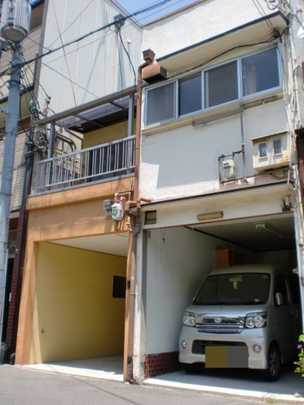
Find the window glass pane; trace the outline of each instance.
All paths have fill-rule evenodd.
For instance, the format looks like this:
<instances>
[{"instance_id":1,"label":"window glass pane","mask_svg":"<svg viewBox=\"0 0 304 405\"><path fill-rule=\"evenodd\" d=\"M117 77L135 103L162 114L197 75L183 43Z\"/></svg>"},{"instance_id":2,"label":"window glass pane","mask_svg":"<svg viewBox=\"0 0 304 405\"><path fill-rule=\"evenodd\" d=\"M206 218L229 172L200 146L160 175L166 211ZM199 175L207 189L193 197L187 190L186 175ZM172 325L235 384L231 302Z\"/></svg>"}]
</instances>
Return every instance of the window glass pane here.
<instances>
[{"instance_id":1,"label":"window glass pane","mask_svg":"<svg viewBox=\"0 0 304 405\"><path fill-rule=\"evenodd\" d=\"M171 83L166 85L152 89L147 91L147 108L146 123L147 125L160 122L175 117L175 83Z\"/></svg>"},{"instance_id":2,"label":"window glass pane","mask_svg":"<svg viewBox=\"0 0 304 405\"><path fill-rule=\"evenodd\" d=\"M244 95L248 95L275 87L279 86L279 76L277 54L277 50L274 48L264 52L244 58L242 61L243 87Z\"/></svg>"},{"instance_id":3,"label":"window glass pane","mask_svg":"<svg viewBox=\"0 0 304 405\"><path fill-rule=\"evenodd\" d=\"M201 73L197 74L197 75L179 80L179 114L182 115L190 113L196 111L201 110L202 106L202 94L201 77Z\"/></svg>"},{"instance_id":4,"label":"window glass pane","mask_svg":"<svg viewBox=\"0 0 304 405\"><path fill-rule=\"evenodd\" d=\"M210 70L206 72L205 79L205 89L206 103L208 107L209 107L224 103L238 98L238 92L237 69L237 62L236 61L229 63Z\"/></svg>"},{"instance_id":5,"label":"window glass pane","mask_svg":"<svg viewBox=\"0 0 304 405\"><path fill-rule=\"evenodd\" d=\"M267 155L267 144L265 143L260 143L258 146L259 153L259 157L266 157Z\"/></svg>"},{"instance_id":6,"label":"window glass pane","mask_svg":"<svg viewBox=\"0 0 304 405\"><path fill-rule=\"evenodd\" d=\"M281 154L282 152L282 146L281 139L277 139L273 141L274 154Z\"/></svg>"}]
</instances>

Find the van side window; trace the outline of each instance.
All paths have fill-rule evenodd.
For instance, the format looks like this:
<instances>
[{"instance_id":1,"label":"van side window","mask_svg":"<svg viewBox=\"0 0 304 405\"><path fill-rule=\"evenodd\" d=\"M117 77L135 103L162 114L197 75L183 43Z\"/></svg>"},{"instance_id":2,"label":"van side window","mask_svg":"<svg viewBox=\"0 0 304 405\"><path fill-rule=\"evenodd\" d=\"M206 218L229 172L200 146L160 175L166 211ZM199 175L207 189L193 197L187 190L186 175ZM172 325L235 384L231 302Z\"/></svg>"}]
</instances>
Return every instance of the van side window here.
<instances>
[{"instance_id":1,"label":"van side window","mask_svg":"<svg viewBox=\"0 0 304 405\"><path fill-rule=\"evenodd\" d=\"M300 305L300 291L299 280L297 275L291 275L289 278L289 283L292 301L294 304L299 305Z\"/></svg>"},{"instance_id":2,"label":"van side window","mask_svg":"<svg viewBox=\"0 0 304 405\"><path fill-rule=\"evenodd\" d=\"M283 303L283 305L286 305L288 302L288 296L286 282L284 278L282 277L276 277L275 279L274 290L274 294L279 293L282 295Z\"/></svg>"}]
</instances>

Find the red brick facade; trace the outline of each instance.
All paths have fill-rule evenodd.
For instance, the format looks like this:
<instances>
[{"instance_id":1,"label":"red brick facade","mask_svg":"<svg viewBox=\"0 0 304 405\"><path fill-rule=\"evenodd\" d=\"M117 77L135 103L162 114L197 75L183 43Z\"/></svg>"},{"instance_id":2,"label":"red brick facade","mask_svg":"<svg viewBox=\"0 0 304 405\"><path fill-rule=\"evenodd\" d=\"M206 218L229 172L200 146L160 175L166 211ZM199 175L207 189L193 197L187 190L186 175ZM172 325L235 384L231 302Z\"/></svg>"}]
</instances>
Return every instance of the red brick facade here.
<instances>
[{"instance_id":1,"label":"red brick facade","mask_svg":"<svg viewBox=\"0 0 304 405\"><path fill-rule=\"evenodd\" d=\"M167 352L169 353L151 354L147 354L145 357L145 363L144 367L145 371L145 378L147 378L166 373L178 370L180 366L178 360L178 352Z\"/></svg>"}]
</instances>

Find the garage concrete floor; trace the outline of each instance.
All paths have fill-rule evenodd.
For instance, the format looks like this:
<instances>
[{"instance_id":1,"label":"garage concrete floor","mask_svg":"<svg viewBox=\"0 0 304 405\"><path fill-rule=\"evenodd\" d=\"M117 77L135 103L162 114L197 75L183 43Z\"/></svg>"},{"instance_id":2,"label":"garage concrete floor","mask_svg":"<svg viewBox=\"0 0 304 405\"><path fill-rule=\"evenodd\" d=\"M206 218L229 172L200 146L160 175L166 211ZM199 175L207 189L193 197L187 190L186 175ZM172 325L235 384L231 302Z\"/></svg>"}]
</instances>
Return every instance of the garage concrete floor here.
<instances>
[{"instance_id":1,"label":"garage concrete floor","mask_svg":"<svg viewBox=\"0 0 304 405\"><path fill-rule=\"evenodd\" d=\"M294 374L291 370L283 370L281 378L278 382L268 382L264 381L262 376L257 373L247 370L205 370L196 374L188 374L184 371L170 373L157 377L146 380L146 384L174 388L178 388L209 392L230 394L240 396L255 398L261 400L269 399L287 401L291 400L299 403L304 404L304 378Z\"/></svg>"},{"instance_id":2,"label":"garage concrete floor","mask_svg":"<svg viewBox=\"0 0 304 405\"><path fill-rule=\"evenodd\" d=\"M58 373L63 374L79 376L85 377L107 379L105 380L123 381L123 361L121 356L112 356L110 357L105 357L90 359L79 360L60 362L41 364L27 365L22 367L30 369L45 371Z\"/></svg>"}]
</instances>

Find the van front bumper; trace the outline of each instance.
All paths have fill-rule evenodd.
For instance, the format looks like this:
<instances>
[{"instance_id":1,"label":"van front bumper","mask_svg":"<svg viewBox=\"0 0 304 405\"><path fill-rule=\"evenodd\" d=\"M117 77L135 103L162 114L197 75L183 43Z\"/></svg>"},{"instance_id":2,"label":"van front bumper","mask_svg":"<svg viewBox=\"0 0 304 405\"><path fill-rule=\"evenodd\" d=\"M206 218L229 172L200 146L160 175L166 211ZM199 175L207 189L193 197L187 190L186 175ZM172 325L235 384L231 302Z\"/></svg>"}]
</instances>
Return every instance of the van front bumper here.
<instances>
[{"instance_id":1,"label":"van front bumper","mask_svg":"<svg viewBox=\"0 0 304 405\"><path fill-rule=\"evenodd\" d=\"M183 326L179 341L179 359L180 363L190 364L199 363L205 363L206 358L204 353L193 353L194 341L199 341L217 343L225 345L225 342L230 343L238 343L246 345L248 352L248 369L267 369L267 362L268 344L264 328L258 329L243 329L240 333L232 334L222 334L212 333L214 334L200 332L197 328L191 327Z\"/></svg>"}]
</instances>

